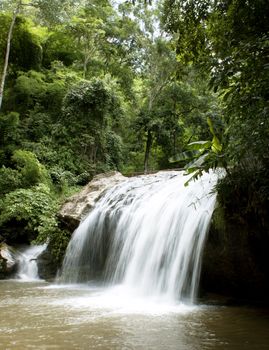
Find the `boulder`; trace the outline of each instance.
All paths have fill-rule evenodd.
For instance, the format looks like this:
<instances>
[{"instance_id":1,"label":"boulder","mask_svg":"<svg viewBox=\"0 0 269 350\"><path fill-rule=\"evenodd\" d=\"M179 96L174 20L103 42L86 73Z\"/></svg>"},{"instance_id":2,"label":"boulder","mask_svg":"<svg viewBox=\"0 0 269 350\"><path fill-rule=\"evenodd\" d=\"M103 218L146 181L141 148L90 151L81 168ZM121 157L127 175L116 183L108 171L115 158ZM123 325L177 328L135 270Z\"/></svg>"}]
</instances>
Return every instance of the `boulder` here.
<instances>
[{"instance_id":1,"label":"boulder","mask_svg":"<svg viewBox=\"0 0 269 350\"><path fill-rule=\"evenodd\" d=\"M17 267L16 252L13 248L4 243L0 243L0 279L3 279L9 277L16 272Z\"/></svg>"},{"instance_id":2,"label":"boulder","mask_svg":"<svg viewBox=\"0 0 269 350\"><path fill-rule=\"evenodd\" d=\"M39 278L43 279L47 281L53 281L57 273L57 269L58 267L53 258L49 249L48 248L42 252L37 258L37 262L38 272Z\"/></svg>"},{"instance_id":3,"label":"boulder","mask_svg":"<svg viewBox=\"0 0 269 350\"><path fill-rule=\"evenodd\" d=\"M214 212L210 229L204 252L202 264L202 271L200 284L202 293L210 293L223 295L233 299L235 302L268 303L269 283L269 274L268 253L269 239L268 228L250 224L237 219L226 217L222 208L218 207Z\"/></svg>"},{"instance_id":4,"label":"boulder","mask_svg":"<svg viewBox=\"0 0 269 350\"><path fill-rule=\"evenodd\" d=\"M76 229L80 222L90 211L94 206L97 200L109 189L119 183L127 179L121 173L114 171L110 172L101 174L95 176L80 192L71 197L64 203L59 212L58 217L63 226L69 230L72 231Z\"/></svg>"}]
</instances>

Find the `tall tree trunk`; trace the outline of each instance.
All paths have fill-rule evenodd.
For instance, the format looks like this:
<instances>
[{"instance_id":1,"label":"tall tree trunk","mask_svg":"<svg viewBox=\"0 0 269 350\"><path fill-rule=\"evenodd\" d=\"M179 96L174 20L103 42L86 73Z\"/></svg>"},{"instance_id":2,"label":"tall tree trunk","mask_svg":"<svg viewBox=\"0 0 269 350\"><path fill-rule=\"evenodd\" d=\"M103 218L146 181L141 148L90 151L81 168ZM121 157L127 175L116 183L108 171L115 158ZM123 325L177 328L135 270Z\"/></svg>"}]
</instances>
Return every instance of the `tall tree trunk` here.
<instances>
[{"instance_id":1,"label":"tall tree trunk","mask_svg":"<svg viewBox=\"0 0 269 350\"><path fill-rule=\"evenodd\" d=\"M7 41L6 52L5 58L3 71L0 84L0 110L1 110L3 98L3 96L5 84L7 73L8 66L9 62L9 57L10 53L11 41L14 27L16 19L20 9L21 3L20 1L14 11L11 23L9 29Z\"/></svg>"},{"instance_id":2,"label":"tall tree trunk","mask_svg":"<svg viewBox=\"0 0 269 350\"><path fill-rule=\"evenodd\" d=\"M152 140L152 135L150 130L148 130L147 133L147 137L146 146L144 162L144 172L146 175L148 171L148 167L150 152L151 148L153 139Z\"/></svg>"}]
</instances>

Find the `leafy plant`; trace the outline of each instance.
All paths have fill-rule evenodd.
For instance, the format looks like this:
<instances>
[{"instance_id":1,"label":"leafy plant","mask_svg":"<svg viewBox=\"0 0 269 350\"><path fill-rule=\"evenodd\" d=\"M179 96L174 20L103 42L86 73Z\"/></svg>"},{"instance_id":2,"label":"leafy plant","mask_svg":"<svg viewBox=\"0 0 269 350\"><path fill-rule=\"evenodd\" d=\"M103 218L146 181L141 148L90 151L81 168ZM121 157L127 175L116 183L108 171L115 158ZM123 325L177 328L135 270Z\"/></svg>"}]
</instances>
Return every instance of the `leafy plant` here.
<instances>
[{"instance_id":1,"label":"leafy plant","mask_svg":"<svg viewBox=\"0 0 269 350\"><path fill-rule=\"evenodd\" d=\"M22 176L18 170L13 169L3 166L0 170L0 195L3 195L7 193L15 190L22 186Z\"/></svg>"},{"instance_id":2,"label":"leafy plant","mask_svg":"<svg viewBox=\"0 0 269 350\"><path fill-rule=\"evenodd\" d=\"M192 142L187 145L187 150L174 157L172 157L168 160L172 163L177 162L188 162L184 167L188 174L194 173L185 184L185 187L192 180L197 178L202 175L202 172L219 167L223 167L227 168L223 151L223 147L220 141L215 132L212 121L208 116L207 121L210 132L213 136L212 140L198 141Z\"/></svg>"},{"instance_id":3,"label":"leafy plant","mask_svg":"<svg viewBox=\"0 0 269 350\"><path fill-rule=\"evenodd\" d=\"M57 213L59 206L59 202L47 185L43 184L38 185L27 189L18 189L7 194L0 202L0 226L1 234L8 242L12 243L21 241L25 243L32 243L39 244L49 242L52 254L58 263L62 258L70 237L70 233L60 229L57 219Z\"/></svg>"},{"instance_id":4,"label":"leafy plant","mask_svg":"<svg viewBox=\"0 0 269 350\"><path fill-rule=\"evenodd\" d=\"M56 203L51 194L48 186L43 184L27 189L18 189L7 194L5 196L2 200L0 206L0 223L1 231L5 233L7 224L11 226L18 224L19 228L23 222L23 230L20 232L15 231L11 234L16 237L18 235L24 234L26 235L25 239L30 241L36 237L44 225L45 218L49 218L53 221L55 220L53 215L56 210Z\"/></svg>"},{"instance_id":5,"label":"leafy plant","mask_svg":"<svg viewBox=\"0 0 269 350\"><path fill-rule=\"evenodd\" d=\"M21 150L16 150L13 155L12 159L16 164L22 176L22 182L24 187L27 187L35 185L39 183L40 182L46 182L47 178L47 174L45 168L40 163L36 157L35 154L29 151Z\"/></svg>"}]
</instances>

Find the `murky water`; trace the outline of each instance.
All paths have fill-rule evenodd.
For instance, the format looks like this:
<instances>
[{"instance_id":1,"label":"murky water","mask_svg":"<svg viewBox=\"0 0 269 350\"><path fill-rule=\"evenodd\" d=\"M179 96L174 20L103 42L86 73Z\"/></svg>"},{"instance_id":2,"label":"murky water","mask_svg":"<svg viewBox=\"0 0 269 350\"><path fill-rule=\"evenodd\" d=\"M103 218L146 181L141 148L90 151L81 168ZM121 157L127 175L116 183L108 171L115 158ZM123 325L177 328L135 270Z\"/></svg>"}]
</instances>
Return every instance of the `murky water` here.
<instances>
[{"instance_id":1,"label":"murky water","mask_svg":"<svg viewBox=\"0 0 269 350\"><path fill-rule=\"evenodd\" d=\"M222 350L258 350L269 349L269 310L238 307L227 307L168 305L159 301L157 303L153 300L129 298L125 297L126 292L117 287L111 290L94 287L63 286L59 287L43 283L29 283L14 281L0 281L0 349L98 349L103 350L126 349L144 349L209 350L213 349Z\"/></svg>"}]
</instances>

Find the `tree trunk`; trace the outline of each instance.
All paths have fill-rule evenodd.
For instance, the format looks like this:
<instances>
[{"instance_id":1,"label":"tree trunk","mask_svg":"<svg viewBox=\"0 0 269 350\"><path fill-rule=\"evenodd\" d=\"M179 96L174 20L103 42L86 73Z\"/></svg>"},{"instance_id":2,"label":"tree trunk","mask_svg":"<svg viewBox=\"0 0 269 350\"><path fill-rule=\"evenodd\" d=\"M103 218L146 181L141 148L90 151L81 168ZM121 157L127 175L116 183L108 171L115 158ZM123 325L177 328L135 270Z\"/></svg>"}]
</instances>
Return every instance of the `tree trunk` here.
<instances>
[{"instance_id":1,"label":"tree trunk","mask_svg":"<svg viewBox=\"0 0 269 350\"><path fill-rule=\"evenodd\" d=\"M148 170L148 165L150 152L152 144L152 135L150 130L148 130L147 133L147 137L146 146L144 162L144 173L147 174Z\"/></svg>"},{"instance_id":2,"label":"tree trunk","mask_svg":"<svg viewBox=\"0 0 269 350\"><path fill-rule=\"evenodd\" d=\"M3 98L3 96L5 84L7 73L8 66L9 62L9 57L10 53L11 41L14 27L16 19L20 9L21 3L19 2L13 14L12 20L9 29L7 41L6 52L5 58L3 71L0 84L0 110L1 110Z\"/></svg>"}]
</instances>

